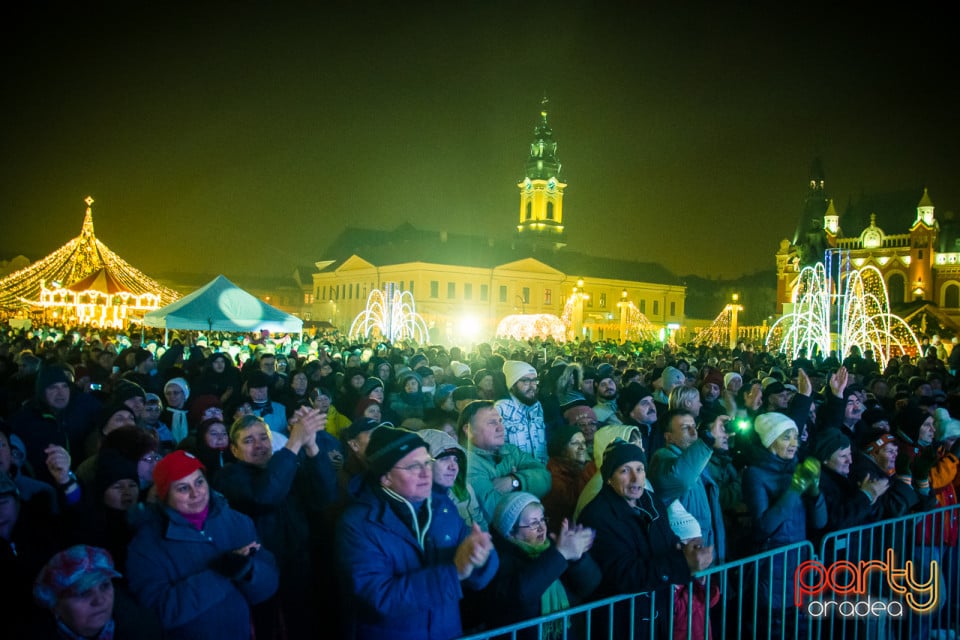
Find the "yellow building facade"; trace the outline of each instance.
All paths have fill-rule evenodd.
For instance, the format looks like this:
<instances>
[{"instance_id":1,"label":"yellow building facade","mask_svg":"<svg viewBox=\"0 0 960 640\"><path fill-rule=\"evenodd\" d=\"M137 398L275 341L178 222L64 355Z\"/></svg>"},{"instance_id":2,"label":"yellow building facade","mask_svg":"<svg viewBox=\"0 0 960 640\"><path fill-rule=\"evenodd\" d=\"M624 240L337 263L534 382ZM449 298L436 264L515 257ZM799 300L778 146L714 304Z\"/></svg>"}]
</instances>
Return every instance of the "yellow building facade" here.
<instances>
[{"instance_id":1,"label":"yellow building facade","mask_svg":"<svg viewBox=\"0 0 960 640\"><path fill-rule=\"evenodd\" d=\"M313 321L328 322L346 334L359 314L365 312L371 292L389 288L409 293L429 330L431 342L465 345L492 339L500 320L509 315L553 314L566 320L571 338L620 341L641 322L648 331L679 328L683 324L686 289L674 275L660 265L586 255L565 249L562 196L567 185L560 179L560 165L544 99L525 167L525 178L517 183L520 201L517 229L511 238L500 239L420 229L407 223L389 231L349 228L331 243L331 252L315 264L310 315Z\"/></svg>"}]
</instances>

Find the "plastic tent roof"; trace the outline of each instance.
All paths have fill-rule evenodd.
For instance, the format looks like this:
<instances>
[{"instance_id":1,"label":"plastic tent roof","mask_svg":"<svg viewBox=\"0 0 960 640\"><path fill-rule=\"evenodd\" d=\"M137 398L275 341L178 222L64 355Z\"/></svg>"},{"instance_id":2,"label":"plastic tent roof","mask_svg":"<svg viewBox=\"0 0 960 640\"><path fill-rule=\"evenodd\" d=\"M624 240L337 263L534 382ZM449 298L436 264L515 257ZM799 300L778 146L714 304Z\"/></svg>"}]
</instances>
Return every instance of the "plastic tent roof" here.
<instances>
[{"instance_id":1,"label":"plastic tent roof","mask_svg":"<svg viewBox=\"0 0 960 640\"><path fill-rule=\"evenodd\" d=\"M169 305L144 314L143 325L168 329L235 332L252 332L263 330L280 333L302 333L303 321L263 302L220 275L203 287Z\"/></svg>"}]
</instances>

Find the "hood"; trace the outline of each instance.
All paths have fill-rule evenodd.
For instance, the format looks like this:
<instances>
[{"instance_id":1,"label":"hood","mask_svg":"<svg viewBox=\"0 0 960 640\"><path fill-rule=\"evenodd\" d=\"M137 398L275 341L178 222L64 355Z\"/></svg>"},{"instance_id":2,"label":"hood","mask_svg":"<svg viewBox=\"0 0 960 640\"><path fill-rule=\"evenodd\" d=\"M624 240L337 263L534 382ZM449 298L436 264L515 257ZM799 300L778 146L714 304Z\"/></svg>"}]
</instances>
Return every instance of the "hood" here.
<instances>
[{"instance_id":1,"label":"hood","mask_svg":"<svg viewBox=\"0 0 960 640\"><path fill-rule=\"evenodd\" d=\"M633 432L639 433L639 427L632 425L618 425L609 425L599 428L596 432L594 438L594 461L598 469L602 466L604 451L611 442L618 438L628 442Z\"/></svg>"}]
</instances>

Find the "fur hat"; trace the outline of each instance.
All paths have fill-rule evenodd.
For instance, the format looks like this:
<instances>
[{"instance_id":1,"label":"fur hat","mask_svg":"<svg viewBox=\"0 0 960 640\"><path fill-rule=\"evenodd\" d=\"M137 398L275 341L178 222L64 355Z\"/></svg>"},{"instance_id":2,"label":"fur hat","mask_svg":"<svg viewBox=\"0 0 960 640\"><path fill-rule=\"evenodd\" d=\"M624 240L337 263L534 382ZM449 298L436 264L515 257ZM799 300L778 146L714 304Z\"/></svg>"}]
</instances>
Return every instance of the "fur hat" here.
<instances>
[{"instance_id":1,"label":"fur hat","mask_svg":"<svg viewBox=\"0 0 960 640\"><path fill-rule=\"evenodd\" d=\"M388 472L397 462L410 453L420 447L428 449L427 443L414 432L409 430L390 426L380 426L372 431L366 451L366 457L370 473L374 478L378 478Z\"/></svg>"},{"instance_id":2,"label":"fur hat","mask_svg":"<svg viewBox=\"0 0 960 640\"><path fill-rule=\"evenodd\" d=\"M647 461L645 453L639 446L617 439L610 443L606 449L603 456L603 462L601 468L601 477L605 483L619 467L629 462L637 461L646 465Z\"/></svg>"},{"instance_id":3,"label":"fur hat","mask_svg":"<svg viewBox=\"0 0 960 640\"><path fill-rule=\"evenodd\" d=\"M521 378L527 375L537 376L537 372L535 368L527 362L516 360L509 360L504 363L502 370L506 380L506 384L508 388L512 388L515 383Z\"/></svg>"},{"instance_id":4,"label":"fur hat","mask_svg":"<svg viewBox=\"0 0 960 640\"><path fill-rule=\"evenodd\" d=\"M774 411L761 414L754 421L754 429L764 448L768 448L781 435L789 429L797 429L796 423L788 416L779 412Z\"/></svg>"},{"instance_id":5,"label":"fur hat","mask_svg":"<svg viewBox=\"0 0 960 640\"><path fill-rule=\"evenodd\" d=\"M698 521L682 505L679 500L674 500L667 508L669 523L672 530L683 542L703 536L702 531Z\"/></svg>"},{"instance_id":6,"label":"fur hat","mask_svg":"<svg viewBox=\"0 0 960 640\"><path fill-rule=\"evenodd\" d=\"M105 580L122 577L115 568L112 558L107 550L97 547L82 545L77 545L54 554L41 570L34 583L33 594L36 601L45 608L53 609L61 597L80 595Z\"/></svg>"},{"instance_id":7,"label":"fur hat","mask_svg":"<svg viewBox=\"0 0 960 640\"><path fill-rule=\"evenodd\" d=\"M154 468L153 478L157 496L161 501L165 501L171 484L193 473L198 469L206 471L205 466L194 455L183 450L175 450L162 458Z\"/></svg>"},{"instance_id":8,"label":"fur hat","mask_svg":"<svg viewBox=\"0 0 960 640\"><path fill-rule=\"evenodd\" d=\"M829 428L822 431L817 435L813 445L812 451L816 459L824 463L827 462L836 451L850 447L851 443L848 437L843 432L836 428Z\"/></svg>"},{"instance_id":9,"label":"fur hat","mask_svg":"<svg viewBox=\"0 0 960 640\"><path fill-rule=\"evenodd\" d=\"M531 504L540 504L540 500L535 495L525 492L519 491L505 494L501 497L496 507L490 524L502 535L506 537L511 534L524 509Z\"/></svg>"}]
</instances>

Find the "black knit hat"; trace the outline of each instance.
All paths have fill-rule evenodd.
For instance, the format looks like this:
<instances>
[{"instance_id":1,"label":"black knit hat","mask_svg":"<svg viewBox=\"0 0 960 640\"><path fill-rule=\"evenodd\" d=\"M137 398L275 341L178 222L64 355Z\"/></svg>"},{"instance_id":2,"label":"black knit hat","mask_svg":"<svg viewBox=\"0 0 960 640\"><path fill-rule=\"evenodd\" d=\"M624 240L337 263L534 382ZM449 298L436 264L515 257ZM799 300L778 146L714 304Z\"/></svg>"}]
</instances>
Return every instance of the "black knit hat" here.
<instances>
[{"instance_id":1,"label":"black knit hat","mask_svg":"<svg viewBox=\"0 0 960 640\"><path fill-rule=\"evenodd\" d=\"M58 363L43 365L38 372L36 380L36 389L38 394L42 396L45 390L53 384L62 383L72 384L73 380L73 372L67 365L63 365Z\"/></svg>"},{"instance_id":2,"label":"black knit hat","mask_svg":"<svg viewBox=\"0 0 960 640\"><path fill-rule=\"evenodd\" d=\"M632 382L622 389L617 400L618 407L623 414L629 414L641 400L648 396L652 396L654 391L637 382Z\"/></svg>"},{"instance_id":3,"label":"black knit hat","mask_svg":"<svg viewBox=\"0 0 960 640\"><path fill-rule=\"evenodd\" d=\"M416 449L422 447L430 450L425 441L414 432L405 429L387 426L380 426L372 432L366 451L366 457L370 474L376 479L388 472L398 461Z\"/></svg>"},{"instance_id":4,"label":"black knit hat","mask_svg":"<svg viewBox=\"0 0 960 640\"><path fill-rule=\"evenodd\" d=\"M830 428L824 430L817 435L813 445L813 453L817 460L824 462L828 461L836 451L850 447L851 445L849 438L836 428Z\"/></svg>"},{"instance_id":5,"label":"black knit hat","mask_svg":"<svg viewBox=\"0 0 960 640\"><path fill-rule=\"evenodd\" d=\"M601 468L601 476L605 483L614 473L621 466L629 462L637 461L642 463L646 466L647 460L644 451L637 445L628 443L619 439L615 439L607 448L604 453L603 462Z\"/></svg>"},{"instance_id":6,"label":"black knit hat","mask_svg":"<svg viewBox=\"0 0 960 640\"><path fill-rule=\"evenodd\" d=\"M569 444L572 437L576 434L581 432L580 427L575 424L570 425L562 425L553 428L548 439L547 447L549 456L559 458L563 457L564 450Z\"/></svg>"},{"instance_id":7,"label":"black knit hat","mask_svg":"<svg viewBox=\"0 0 960 640\"><path fill-rule=\"evenodd\" d=\"M117 402L122 403L131 398L139 397L146 401L146 391L138 384L128 380L122 380L116 386L113 399Z\"/></svg>"},{"instance_id":8,"label":"black knit hat","mask_svg":"<svg viewBox=\"0 0 960 640\"><path fill-rule=\"evenodd\" d=\"M131 479L139 483L139 476L136 462L113 449L102 449L97 454L95 473L95 494L98 499L106 489L120 480Z\"/></svg>"}]
</instances>

